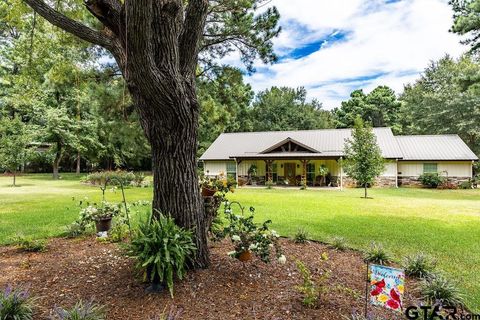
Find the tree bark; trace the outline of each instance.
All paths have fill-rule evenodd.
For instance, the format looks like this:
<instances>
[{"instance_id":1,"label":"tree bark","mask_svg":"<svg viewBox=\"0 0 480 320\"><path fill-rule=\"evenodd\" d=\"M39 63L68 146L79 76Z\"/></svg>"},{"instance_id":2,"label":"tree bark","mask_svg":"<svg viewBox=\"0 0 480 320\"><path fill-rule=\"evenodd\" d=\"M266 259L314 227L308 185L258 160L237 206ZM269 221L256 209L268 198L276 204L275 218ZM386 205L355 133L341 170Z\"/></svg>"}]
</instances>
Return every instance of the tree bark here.
<instances>
[{"instance_id":1,"label":"tree bark","mask_svg":"<svg viewBox=\"0 0 480 320\"><path fill-rule=\"evenodd\" d=\"M53 178L54 180L58 180L59 178L59 167L61 160L63 152L63 148L62 143L58 142L57 143L57 149L55 155L55 157L53 163Z\"/></svg>"},{"instance_id":2,"label":"tree bark","mask_svg":"<svg viewBox=\"0 0 480 320\"><path fill-rule=\"evenodd\" d=\"M16 171L13 171L13 187L17 186L16 185Z\"/></svg>"},{"instance_id":3,"label":"tree bark","mask_svg":"<svg viewBox=\"0 0 480 320\"><path fill-rule=\"evenodd\" d=\"M197 252L195 263L196 267L207 267L209 263L206 229L205 213L196 173L196 160L199 106L196 96L195 85L195 75L201 41L208 9L208 0L189 0L186 9L182 0L127 0L122 2L117 0L85 0L86 8L105 26L102 31L92 29L67 17L51 8L42 0L25 0L34 10L54 25L87 41L104 47L112 53L126 81L146 136L151 144L154 180L154 193L152 209L157 217L159 212L171 215L179 226L194 230Z\"/></svg>"},{"instance_id":4,"label":"tree bark","mask_svg":"<svg viewBox=\"0 0 480 320\"><path fill-rule=\"evenodd\" d=\"M365 183L364 186L364 198L367 198L367 183Z\"/></svg>"},{"instance_id":5,"label":"tree bark","mask_svg":"<svg viewBox=\"0 0 480 320\"><path fill-rule=\"evenodd\" d=\"M79 175L80 175L81 171L81 156L80 152L77 153L76 166L76 174Z\"/></svg>"}]
</instances>

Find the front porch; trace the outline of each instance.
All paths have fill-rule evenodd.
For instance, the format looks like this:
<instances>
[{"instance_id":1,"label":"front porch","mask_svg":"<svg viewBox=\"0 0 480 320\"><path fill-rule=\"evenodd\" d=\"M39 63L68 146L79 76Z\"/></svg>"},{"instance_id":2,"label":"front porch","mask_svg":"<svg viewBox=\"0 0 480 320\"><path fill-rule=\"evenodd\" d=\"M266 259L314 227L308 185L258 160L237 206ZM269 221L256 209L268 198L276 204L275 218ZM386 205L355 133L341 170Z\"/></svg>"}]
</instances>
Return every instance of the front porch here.
<instances>
[{"instance_id":1,"label":"front porch","mask_svg":"<svg viewBox=\"0 0 480 320\"><path fill-rule=\"evenodd\" d=\"M307 186L314 187L342 187L343 183L343 172L341 165L340 158L336 159L240 159L236 158L230 165L227 165L227 172L231 177L234 170L228 170L228 167L235 167L235 177L240 187L245 185L252 186L261 186L266 185L267 181L271 181L272 184L278 186L301 186L304 180Z\"/></svg>"}]
</instances>

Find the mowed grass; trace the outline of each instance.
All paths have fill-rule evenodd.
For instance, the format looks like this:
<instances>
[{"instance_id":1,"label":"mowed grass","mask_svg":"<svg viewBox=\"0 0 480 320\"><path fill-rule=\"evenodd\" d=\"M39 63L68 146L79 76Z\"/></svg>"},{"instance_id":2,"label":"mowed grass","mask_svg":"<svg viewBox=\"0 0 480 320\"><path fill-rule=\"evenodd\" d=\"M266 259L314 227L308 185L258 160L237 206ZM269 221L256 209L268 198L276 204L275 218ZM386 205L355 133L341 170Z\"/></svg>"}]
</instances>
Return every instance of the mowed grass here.
<instances>
[{"instance_id":1,"label":"mowed grass","mask_svg":"<svg viewBox=\"0 0 480 320\"><path fill-rule=\"evenodd\" d=\"M299 227L305 228L313 239L327 242L333 236L345 237L351 247L361 249L368 247L371 241L381 242L400 261L406 255L424 251L438 260L438 268L446 273L452 279L457 281L465 293L469 307L478 312L480 311L480 190L436 190L398 188L400 189L369 189L369 195L374 199L362 199L362 189L331 190L251 189L241 189L229 196L229 201L240 201L243 205L255 207L258 220L272 219L273 223L272 227L283 235L293 236Z\"/></svg>"},{"instance_id":2,"label":"mowed grass","mask_svg":"<svg viewBox=\"0 0 480 320\"><path fill-rule=\"evenodd\" d=\"M80 177L73 174L62 174L62 180L52 180L49 174L36 174L17 177L17 187L12 187L12 177L0 177L0 244L9 244L15 235L20 234L37 238L52 237L62 235L65 231L65 227L76 219L79 213L79 201L87 197L90 202L101 201L102 195L101 190L97 187L85 185L79 182ZM152 200L152 188L127 188L126 193L127 201ZM106 201L121 201L121 194L120 190L113 192L110 187L106 192Z\"/></svg>"},{"instance_id":3,"label":"mowed grass","mask_svg":"<svg viewBox=\"0 0 480 320\"><path fill-rule=\"evenodd\" d=\"M240 201L243 205L256 207L257 222L268 219L273 220L273 227L283 235L293 236L299 227L305 228L313 239L327 241L334 236L343 236L350 246L357 249L364 249L373 241L382 242L400 261L405 255L423 251L438 259L438 267L447 273L451 279L456 280L467 295L468 306L475 311L480 312L480 190L456 190L398 189L373 189L368 192L374 199L362 199L362 189L332 190L315 190L243 188L228 196L231 201ZM78 216L78 201L86 196L93 201L101 200L101 193L98 187L82 185L76 175L64 174L62 180L52 181L49 175L30 175L19 177L17 181L20 187L11 188L11 177L0 177L0 244L8 244L17 233L39 238L58 236L64 232L64 227ZM151 200L152 188L131 188L126 190L127 200L132 202L138 200ZM120 201L121 193L107 191L106 196L108 201Z\"/></svg>"}]
</instances>

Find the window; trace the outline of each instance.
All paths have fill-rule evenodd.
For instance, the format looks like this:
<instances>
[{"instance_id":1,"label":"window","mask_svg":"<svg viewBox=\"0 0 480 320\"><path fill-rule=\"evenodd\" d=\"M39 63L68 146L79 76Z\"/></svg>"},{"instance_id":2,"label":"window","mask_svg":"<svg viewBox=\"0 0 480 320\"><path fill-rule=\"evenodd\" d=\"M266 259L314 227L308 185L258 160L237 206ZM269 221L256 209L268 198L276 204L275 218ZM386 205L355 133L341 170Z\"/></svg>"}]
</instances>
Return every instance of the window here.
<instances>
[{"instance_id":1,"label":"window","mask_svg":"<svg viewBox=\"0 0 480 320\"><path fill-rule=\"evenodd\" d=\"M236 179L236 163L234 162L227 162L227 177L229 178Z\"/></svg>"},{"instance_id":2,"label":"window","mask_svg":"<svg viewBox=\"0 0 480 320\"><path fill-rule=\"evenodd\" d=\"M307 184L308 183L313 185L315 181L315 164L311 163L308 163L306 167L307 180Z\"/></svg>"},{"instance_id":3,"label":"window","mask_svg":"<svg viewBox=\"0 0 480 320\"><path fill-rule=\"evenodd\" d=\"M437 163L424 163L423 166L423 173L436 173L438 172Z\"/></svg>"}]
</instances>

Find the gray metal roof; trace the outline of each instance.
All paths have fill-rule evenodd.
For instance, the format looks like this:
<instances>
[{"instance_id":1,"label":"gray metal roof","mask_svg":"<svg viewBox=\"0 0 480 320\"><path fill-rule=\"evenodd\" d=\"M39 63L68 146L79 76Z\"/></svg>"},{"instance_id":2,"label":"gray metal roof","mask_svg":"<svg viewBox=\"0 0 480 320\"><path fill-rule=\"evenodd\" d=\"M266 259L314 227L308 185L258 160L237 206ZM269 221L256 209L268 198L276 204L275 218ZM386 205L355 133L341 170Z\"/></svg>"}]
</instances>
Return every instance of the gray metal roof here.
<instances>
[{"instance_id":1,"label":"gray metal roof","mask_svg":"<svg viewBox=\"0 0 480 320\"><path fill-rule=\"evenodd\" d=\"M396 138L403 154L403 160L478 160L478 158L458 135L413 135L409 136L396 136Z\"/></svg>"},{"instance_id":2,"label":"gray metal roof","mask_svg":"<svg viewBox=\"0 0 480 320\"><path fill-rule=\"evenodd\" d=\"M254 158L265 157L268 155L260 153L264 151L288 138L297 141L310 148L318 151L318 153L308 153L296 154L296 156L339 157L344 155L343 149L346 139L351 137L351 129L328 129L324 130L279 131L261 132L224 133L219 136L200 158L200 160L223 160L233 158ZM384 158L402 158L402 153L394 136L390 128L374 128L373 130L376 136ZM269 157L280 156L288 156L285 154L280 155L272 155Z\"/></svg>"}]
</instances>

